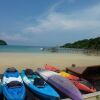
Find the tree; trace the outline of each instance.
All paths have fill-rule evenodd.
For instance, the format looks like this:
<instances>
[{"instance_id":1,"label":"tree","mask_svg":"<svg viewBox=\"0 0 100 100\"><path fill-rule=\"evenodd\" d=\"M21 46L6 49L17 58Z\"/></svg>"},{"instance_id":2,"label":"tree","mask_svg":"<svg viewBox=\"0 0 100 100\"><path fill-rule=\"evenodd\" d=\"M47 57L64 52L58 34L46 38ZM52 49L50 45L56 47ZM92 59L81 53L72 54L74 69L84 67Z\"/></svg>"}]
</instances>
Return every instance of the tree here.
<instances>
[{"instance_id":1,"label":"tree","mask_svg":"<svg viewBox=\"0 0 100 100\"><path fill-rule=\"evenodd\" d=\"M73 43L67 43L60 47L69 48L78 48L87 49L91 49L100 50L100 37L98 37L96 38L86 39L77 41Z\"/></svg>"},{"instance_id":2,"label":"tree","mask_svg":"<svg viewBox=\"0 0 100 100\"><path fill-rule=\"evenodd\" d=\"M7 44L4 40L0 40L0 45L7 45Z\"/></svg>"}]
</instances>

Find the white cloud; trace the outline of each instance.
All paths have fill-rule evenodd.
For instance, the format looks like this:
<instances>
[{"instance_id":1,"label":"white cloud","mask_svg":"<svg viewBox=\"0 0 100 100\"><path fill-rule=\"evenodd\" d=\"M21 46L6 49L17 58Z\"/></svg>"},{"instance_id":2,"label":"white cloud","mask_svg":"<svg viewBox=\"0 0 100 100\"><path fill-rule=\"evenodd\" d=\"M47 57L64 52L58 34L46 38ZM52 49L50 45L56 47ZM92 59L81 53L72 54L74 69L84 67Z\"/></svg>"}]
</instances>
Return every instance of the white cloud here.
<instances>
[{"instance_id":1,"label":"white cloud","mask_svg":"<svg viewBox=\"0 0 100 100\"><path fill-rule=\"evenodd\" d=\"M60 40L60 43L65 43L66 39L67 39L69 43L72 39L74 42L75 38L76 40L81 38L85 38L95 36L100 36L100 4L93 6L90 8L71 13L70 14L64 13L56 12L56 8L61 4L64 2L62 1L54 5L44 14L36 19L37 24L34 24L32 27L32 24L29 26L23 29L22 33L12 34L3 33L1 34L0 32L0 37L3 39L13 41L20 41L25 42L27 41L35 44L36 43L40 45L40 44L44 45L45 43L50 44L50 43L54 45L58 43L58 45ZM73 1L73 2L76 0L69 0L70 2ZM83 35L79 35L81 34L85 34L85 36ZM90 36L88 35L89 33L90 35ZM59 37L56 37L57 36ZM86 36L88 37L85 37Z\"/></svg>"},{"instance_id":2,"label":"white cloud","mask_svg":"<svg viewBox=\"0 0 100 100\"><path fill-rule=\"evenodd\" d=\"M33 43L41 44L42 45L56 45L64 44L66 42L71 42L79 39L88 38L99 36L100 36L100 9L100 4L96 5L86 9L87 8L77 11L78 12L73 12L69 14L65 13L66 12L60 13L62 12L56 12L56 10L60 5L60 4L64 3L64 0L61 1L56 4L55 4L44 14L36 19L37 23L32 26L27 27L24 29L26 34L27 33L32 36L29 38L32 39L33 37ZM77 0L72 0L73 2L70 1L70 3L72 3ZM38 40L38 43L37 42Z\"/></svg>"},{"instance_id":3,"label":"white cloud","mask_svg":"<svg viewBox=\"0 0 100 100\"><path fill-rule=\"evenodd\" d=\"M60 13L54 12L54 8L55 10L57 6L59 6L59 3L57 3L57 5L55 5L52 7L53 11L51 9L49 13L48 11L48 15L44 18L41 18L37 19L38 24L34 26L30 26L25 29L25 31L35 33L40 33L54 31L65 31L69 30L67 31L72 30L70 31L83 30L85 31L90 30L99 30L100 32L99 27L100 29L100 20L97 18L100 18L100 4L96 5L91 8L86 9L78 12L77 13L73 13L69 15L65 13Z\"/></svg>"},{"instance_id":4,"label":"white cloud","mask_svg":"<svg viewBox=\"0 0 100 100\"><path fill-rule=\"evenodd\" d=\"M29 39L27 37L23 37L23 35L22 34L14 33L16 34L12 33L14 34L9 33L11 34L2 32L1 34L0 32L0 39L3 39L9 41L27 41Z\"/></svg>"}]
</instances>

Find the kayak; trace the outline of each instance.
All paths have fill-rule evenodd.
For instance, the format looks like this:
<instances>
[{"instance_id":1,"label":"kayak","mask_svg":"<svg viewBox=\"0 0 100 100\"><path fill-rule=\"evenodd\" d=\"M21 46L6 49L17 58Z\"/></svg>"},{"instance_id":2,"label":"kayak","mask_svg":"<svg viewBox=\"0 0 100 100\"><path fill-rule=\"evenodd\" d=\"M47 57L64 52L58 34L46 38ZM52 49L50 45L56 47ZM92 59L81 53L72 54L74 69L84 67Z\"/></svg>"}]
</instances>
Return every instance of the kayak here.
<instances>
[{"instance_id":1,"label":"kayak","mask_svg":"<svg viewBox=\"0 0 100 100\"><path fill-rule=\"evenodd\" d=\"M61 75L65 77L70 79L79 80L79 77L72 75L68 73L62 72L64 71L60 72L60 70L58 68L51 65L46 64L44 67L46 70L54 71L55 72L59 72L60 74Z\"/></svg>"},{"instance_id":2,"label":"kayak","mask_svg":"<svg viewBox=\"0 0 100 100\"><path fill-rule=\"evenodd\" d=\"M91 93L96 92L96 88L88 81L84 79L78 81L72 80L71 80L76 87L83 92L87 93Z\"/></svg>"},{"instance_id":3,"label":"kayak","mask_svg":"<svg viewBox=\"0 0 100 100\"><path fill-rule=\"evenodd\" d=\"M21 73L21 76L23 80L27 87L29 87L30 90L34 93L40 98L44 100L59 100L60 98L59 94L47 83L38 75L34 72L33 71L32 69L25 69L27 70L23 70Z\"/></svg>"},{"instance_id":4,"label":"kayak","mask_svg":"<svg viewBox=\"0 0 100 100\"><path fill-rule=\"evenodd\" d=\"M4 100L3 96L2 87L2 82L0 78L0 100Z\"/></svg>"},{"instance_id":5,"label":"kayak","mask_svg":"<svg viewBox=\"0 0 100 100\"><path fill-rule=\"evenodd\" d=\"M2 93L2 83L0 78L0 96Z\"/></svg>"},{"instance_id":6,"label":"kayak","mask_svg":"<svg viewBox=\"0 0 100 100\"><path fill-rule=\"evenodd\" d=\"M3 92L5 99L10 100L24 100L26 96L26 92L24 84L18 71L13 67L12 68L8 68L4 73L3 78Z\"/></svg>"},{"instance_id":7,"label":"kayak","mask_svg":"<svg viewBox=\"0 0 100 100\"><path fill-rule=\"evenodd\" d=\"M63 72L61 72L58 74L66 78L67 80L67 78L70 79L73 84L80 90L84 92L96 92L96 90L90 82L84 79L80 78L78 79L74 77L77 77L68 73L61 71ZM71 77L69 76L71 75Z\"/></svg>"},{"instance_id":8,"label":"kayak","mask_svg":"<svg viewBox=\"0 0 100 100\"><path fill-rule=\"evenodd\" d=\"M79 80L80 78L76 76L75 76L63 71L62 71L58 74L60 75L71 80Z\"/></svg>"},{"instance_id":9,"label":"kayak","mask_svg":"<svg viewBox=\"0 0 100 100\"><path fill-rule=\"evenodd\" d=\"M60 72L60 70L56 67L46 64L45 66L44 64L44 68L48 70L56 72Z\"/></svg>"},{"instance_id":10,"label":"kayak","mask_svg":"<svg viewBox=\"0 0 100 100\"><path fill-rule=\"evenodd\" d=\"M66 72L62 71L61 72L59 71L59 75L64 76L62 77L70 79L73 84L80 90L83 92L96 92L96 90L90 82L84 79L78 77L74 75L72 75ZM51 69L54 67L55 69L57 68L55 67L50 65L45 65L44 68L48 70L54 71L56 71ZM58 68L57 69L60 70ZM49 67L48 68L48 66L49 66Z\"/></svg>"},{"instance_id":11,"label":"kayak","mask_svg":"<svg viewBox=\"0 0 100 100\"><path fill-rule=\"evenodd\" d=\"M73 100L83 100L82 96L80 92L70 80L65 78L61 76L57 73L52 71L45 70L45 69L38 68L36 71L40 76L44 78L44 80L45 80L53 86L58 90L64 94L66 96L67 96Z\"/></svg>"}]
</instances>

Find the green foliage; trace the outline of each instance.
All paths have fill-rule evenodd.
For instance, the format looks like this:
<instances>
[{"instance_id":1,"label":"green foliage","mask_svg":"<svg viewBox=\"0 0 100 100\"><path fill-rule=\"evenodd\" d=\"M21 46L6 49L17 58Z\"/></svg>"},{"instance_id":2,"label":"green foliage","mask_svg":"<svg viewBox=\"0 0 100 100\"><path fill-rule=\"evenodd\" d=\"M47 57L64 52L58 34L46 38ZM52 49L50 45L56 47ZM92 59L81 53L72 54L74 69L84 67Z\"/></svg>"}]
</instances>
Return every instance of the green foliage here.
<instances>
[{"instance_id":1,"label":"green foliage","mask_svg":"<svg viewBox=\"0 0 100 100\"><path fill-rule=\"evenodd\" d=\"M86 39L77 41L73 43L68 43L60 47L69 48L76 48L89 49L93 49L100 50L100 37L98 37L96 38Z\"/></svg>"},{"instance_id":2,"label":"green foliage","mask_svg":"<svg viewBox=\"0 0 100 100\"><path fill-rule=\"evenodd\" d=\"M4 40L0 40L0 45L7 45L7 44Z\"/></svg>"}]
</instances>

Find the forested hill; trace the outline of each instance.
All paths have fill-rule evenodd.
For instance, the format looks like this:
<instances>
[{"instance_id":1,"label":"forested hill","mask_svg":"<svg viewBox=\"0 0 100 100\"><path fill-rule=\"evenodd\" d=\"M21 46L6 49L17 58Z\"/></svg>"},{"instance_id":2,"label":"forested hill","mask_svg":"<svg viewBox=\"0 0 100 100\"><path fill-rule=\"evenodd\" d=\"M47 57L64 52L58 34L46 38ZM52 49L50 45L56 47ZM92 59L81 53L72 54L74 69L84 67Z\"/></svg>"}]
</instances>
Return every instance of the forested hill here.
<instances>
[{"instance_id":1,"label":"forested hill","mask_svg":"<svg viewBox=\"0 0 100 100\"><path fill-rule=\"evenodd\" d=\"M7 44L4 40L0 40L0 45L7 45Z\"/></svg>"},{"instance_id":2,"label":"forested hill","mask_svg":"<svg viewBox=\"0 0 100 100\"><path fill-rule=\"evenodd\" d=\"M100 37L98 37L96 38L86 39L77 41L73 43L67 43L60 47L69 48L76 48L89 49L93 49L100 50Z\"/></svg>"}]
</instances>

